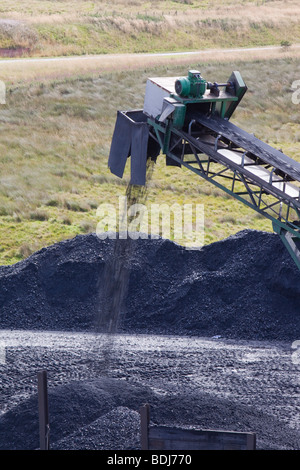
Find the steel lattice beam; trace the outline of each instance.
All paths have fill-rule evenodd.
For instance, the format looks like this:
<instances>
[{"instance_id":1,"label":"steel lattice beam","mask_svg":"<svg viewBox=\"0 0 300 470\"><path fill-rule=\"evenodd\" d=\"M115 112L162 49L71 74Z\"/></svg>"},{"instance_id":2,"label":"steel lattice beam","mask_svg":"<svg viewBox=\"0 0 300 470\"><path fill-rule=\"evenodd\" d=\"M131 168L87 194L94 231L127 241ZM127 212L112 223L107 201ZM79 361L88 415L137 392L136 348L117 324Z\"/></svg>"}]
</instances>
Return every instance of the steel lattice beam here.
<instances>
[{"instance_id":1,"label":"steel lattice beam","mask_svg":"<svg viewBox=\"0 0 300 470\"><path fill-rule=\"evenodd\" d=\"M270 220L274 224L291 233L296 237L299 237L300 213L299 215L300 205L299 198L293 198L268 182L260 180L248 170L246 166L242 167L230 161L218 153L218 149L230 149L230 144L226 146L219 140L216 146L209 144L201 139L204 135L196 132L190 133L163 125L152 120L148 120L152 136L164 150L165 155L176 164L184 167L197 174L220 189L227 193ZM272 173L271 164L265 166ZM281 178L272 182L284 182ZM231 181L231 185L225 184L229 180ZM243 149L234 149L239 150L243 153Z\"/></svg>"}]
</instances>

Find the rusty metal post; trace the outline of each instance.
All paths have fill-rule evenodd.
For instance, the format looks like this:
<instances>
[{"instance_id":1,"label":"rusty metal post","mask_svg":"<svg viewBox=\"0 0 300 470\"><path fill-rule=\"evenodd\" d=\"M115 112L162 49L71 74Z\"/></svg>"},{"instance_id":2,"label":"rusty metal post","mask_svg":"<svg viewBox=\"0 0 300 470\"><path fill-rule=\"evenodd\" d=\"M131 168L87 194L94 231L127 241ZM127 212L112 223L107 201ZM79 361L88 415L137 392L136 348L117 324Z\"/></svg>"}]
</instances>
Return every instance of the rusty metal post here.
<instances>
[{"instance_id":1,"label":"rusty metal post","mask_svg":"<svg viewBox=\"0 0 300 470\"><path fill-rule=\"evenodd\" d=\"M38 399L39 421L39 426L40 446L40 450L50 450L49 435L50 430L49 419L48 399L47 380L47 371L39 371L38 374Z\"/></svg>"}]
</instances>

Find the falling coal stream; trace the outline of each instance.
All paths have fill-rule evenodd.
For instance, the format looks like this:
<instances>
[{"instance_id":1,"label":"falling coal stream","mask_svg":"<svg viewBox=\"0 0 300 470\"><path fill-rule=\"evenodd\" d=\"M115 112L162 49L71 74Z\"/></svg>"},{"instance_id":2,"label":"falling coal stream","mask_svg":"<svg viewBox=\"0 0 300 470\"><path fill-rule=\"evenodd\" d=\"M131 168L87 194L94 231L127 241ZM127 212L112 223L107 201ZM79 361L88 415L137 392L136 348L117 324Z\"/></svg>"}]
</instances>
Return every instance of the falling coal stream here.
<instances>
[{"instance_id":1,"label":"falling coal stream","mask_svg":"<svg viewBox=\"0 0 300 470\"><path fill-rule=\"evenodd\" d=\"M100 294L98 314L96 325L96 329L98 333L116 333L120 322L121 314L128 289L129 278L130 274L130 264L134 254L134 240L129 236L128 232L124 235L117 234L114 244L113 250L105 265L102 281L102 289L100 289ZM145 186L140 186L129 184L126 191L126 201L128 209L135 204L145 204L148 192L148 184L151 179L155 162L150 157L147 161L146 176L146 182ZM129 217L127 212L122 215L127 218L127 227L129 227L133 216Z\"/></svg>"}]
</instances>

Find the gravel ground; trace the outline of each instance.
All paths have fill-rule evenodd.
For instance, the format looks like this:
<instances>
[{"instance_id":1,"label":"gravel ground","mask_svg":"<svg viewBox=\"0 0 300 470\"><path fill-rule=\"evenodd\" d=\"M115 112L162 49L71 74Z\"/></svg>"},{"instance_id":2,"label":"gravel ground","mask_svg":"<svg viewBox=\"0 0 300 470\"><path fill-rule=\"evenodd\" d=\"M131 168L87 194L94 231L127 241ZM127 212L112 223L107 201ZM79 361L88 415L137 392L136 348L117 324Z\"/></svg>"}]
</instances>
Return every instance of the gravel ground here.
<instances>
[{"instance_id":1,"label":"gravel ground","mask_svg":"<svg viewBox=\"0 0 300 470\"><path fill-rule=\"evenodd\" d=\"M151 407L151 420L156 423L178 425L191 425L204 428L256 432L258 449L300 449L299 362L294 346L300 335L300 318L299 273L275 234L246 231L197 251L187 251L166 240L140 240L135 244L130 263L130 280L118 334L106 335L95 331L103 282L103 273L114 246L112 240L101 241L94 235L81 236L44 249L14 266L0 268L0 449L38 449L37 372L42 369L48 370L50 419L50 440L52 449L139 449L139 407L147 401Z\"/></svg>"},{"instance_id":2,"label":"gravel ground","mask_svg":"<svg viewBox=\"0 0 300 470\"><path fill-rule=\"evenodd\" d=\"M192 425L204 428L257 432L257 449L300 449L299 365L293 363L290 345L286 343L234 341L211 338L141 335L115 335L111 336L76 333L1 331L1 342L6 344L5 362L0 368L1 397L0 436L1 449L34 449L39 447L37 404L37 371L47 368L48 374L51 439L51 448L67 450L88 449L140 449L139 407L146 402L151 405L151 420L156 423L176 425Z\"/></svg>"}]
</instances>

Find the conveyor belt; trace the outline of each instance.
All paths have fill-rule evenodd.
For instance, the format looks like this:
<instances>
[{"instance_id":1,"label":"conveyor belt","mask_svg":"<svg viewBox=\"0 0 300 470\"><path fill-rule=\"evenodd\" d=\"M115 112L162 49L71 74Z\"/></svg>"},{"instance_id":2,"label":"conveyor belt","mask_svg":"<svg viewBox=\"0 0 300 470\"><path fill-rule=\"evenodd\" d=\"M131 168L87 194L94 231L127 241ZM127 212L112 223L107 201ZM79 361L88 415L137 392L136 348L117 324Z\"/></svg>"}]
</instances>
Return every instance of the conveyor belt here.
<instances>
[{"instance_id":1,"label":"conveyor belt","mask_svg":"<svg viewBox=\"0 0 300 470\"><path fill-rule=\"evenodd\" d=\"M178 128L148 117L140 109L135 111L119 112L111 147L108 164L111 172L122 178L127 159L131 155L131 184L144 185L146 181L146 164L148 158L156 159L162 149L167 158L179 166L183 166L194 172L272 221L274 231L278 234L300 270L300 164L278 150L261 141L254 136L239 128L227 120L216 117L209 118L199 112L188 112L186 118L188 129ZM230 180L230 186L226 183Z\"/></svg>"},{"instance_id":2,"label":"conveyor belt","mask_svg":"<svg viewBox=\"0 0 300 470\"><path fill-rule=\"evenodd\" d=\"M274 187L281 191L292 198L299 198L299 188L291 184L286 182L278 176L275 177L276 181L272 181L272 175L270 171L261 165L254 165L252 160L248 157L244 156L240 153L230 150L226 149L222 149L217 152L224 156L228 159L242 167L242 164L246 166L248 172L252 173L254 177L260 179L262 182L270 184Z\"/></svg>"},{"instance_id":3,"label":"conveyor belt","mask_svg":"<svg viewBox=\"0 0 300 470\"><path fill-rule=\"evenodd\" d=\"M253 184L257 185L258 188L265 193L274 196L278 199L300 210L300 188L294 184L292 184L284 177L275 173L276 167L270 168L270 164L262 165L260 159L257 163L255 157L246 155L245 151L241 150L225 148L221 145L216 146L216 138L214 146L206 141L206 139L202 140L201 136L197 137L191 135L181 130L182 137L193 147L195 152L198 151L208 156L213 161L217 162L231 170L234 175L237 171L241 178L245 178ZM205 172L205 168L202 167L200 170L202 177ZM221 174L222 172L217 173Z\"/></svg>"},{"instance_id":4,"label":"conveyor belt","mask_svg":"<svg viewBox=\"0 0 300 470\"><path fill-rule=\"evenodd\" d=\"M230 122L217 117L208 118L200 113L196 113L191 117L194 119L200 124L212 131L219 134L240 147L258 157L265 163L273 166L283 175L288 176L290 180L294 180L300 182L300 163L292 159L278 150L261 141L253 135L246 132Z\"/></svg>"}]
</instances>

